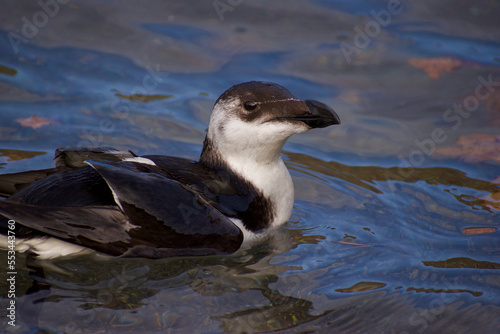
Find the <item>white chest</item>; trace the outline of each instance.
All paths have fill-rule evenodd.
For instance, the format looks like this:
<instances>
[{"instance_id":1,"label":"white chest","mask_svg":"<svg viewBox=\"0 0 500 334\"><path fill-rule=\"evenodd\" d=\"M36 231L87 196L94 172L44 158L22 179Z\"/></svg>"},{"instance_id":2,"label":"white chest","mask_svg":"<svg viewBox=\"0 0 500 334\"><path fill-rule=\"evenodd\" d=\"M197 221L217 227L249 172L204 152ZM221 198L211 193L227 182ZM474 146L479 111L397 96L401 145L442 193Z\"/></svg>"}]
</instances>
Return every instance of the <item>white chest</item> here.
<instances>
[{"instance_id":1,"label":"white chest","mask_svg":"<svg viewBox=\"0 0 500 334\"><path fill-rule=\"evenodd\" d=\"M252 161L245 163L238 161L228 161L230 166L258 189L261 191L264 196L270 199L273 204L274 212L274 218L269 227L276 227L287 222L290 217L293 208L294 198L294 188L292 179L281 157L269 164L263 164Z\"/></svg>"}]
</instances>

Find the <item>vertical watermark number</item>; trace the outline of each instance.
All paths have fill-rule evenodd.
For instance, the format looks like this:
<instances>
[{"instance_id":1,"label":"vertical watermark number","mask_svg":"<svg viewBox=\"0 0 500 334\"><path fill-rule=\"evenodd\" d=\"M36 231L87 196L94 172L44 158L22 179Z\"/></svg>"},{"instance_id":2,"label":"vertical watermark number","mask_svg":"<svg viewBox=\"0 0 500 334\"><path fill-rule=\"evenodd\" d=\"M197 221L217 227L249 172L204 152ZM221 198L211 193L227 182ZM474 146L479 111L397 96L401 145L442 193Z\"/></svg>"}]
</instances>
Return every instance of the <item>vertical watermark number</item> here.
<instances>
[{"instance_id":1,"label":"vertical watermark number","mask_svg":"<svg viewBox=\"0 0 500 334\"><path fill-rule=\"evenodd\" d=\"M15 327L16 315L16 277L17 273L16 268L16 255L15 248L16 244L15 227L16 222L13 220L8 220L8 230L7 234L8 242L7 272L8 292L7 296L9 300L9 303L7 309L7 318L9 319L8 324Z\"/></svg>"}]
</instances>

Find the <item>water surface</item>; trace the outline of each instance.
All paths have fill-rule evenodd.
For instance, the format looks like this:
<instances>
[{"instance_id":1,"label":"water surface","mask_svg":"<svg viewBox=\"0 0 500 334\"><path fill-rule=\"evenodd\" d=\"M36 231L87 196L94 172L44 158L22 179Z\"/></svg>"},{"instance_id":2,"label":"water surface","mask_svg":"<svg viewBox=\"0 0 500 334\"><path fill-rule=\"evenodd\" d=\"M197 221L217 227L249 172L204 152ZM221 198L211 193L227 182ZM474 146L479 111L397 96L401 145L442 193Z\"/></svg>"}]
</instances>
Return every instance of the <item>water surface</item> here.
<instances>
[{"instance_id":1,"label":"water surface","mask_svg":"<svg viewBox=\"0 0 500 334\"><path fill-rule=\"evenodd\" d=\"M249 80L265 80L279 83L301 98L318 100L332 106L342 119L342 125L295 136L286 144L283 156L295 180L296 200L291 220L258 245L229 256L175 258L162 260L112 259L87 255L42 262L17 254L17 327L11 329L2 313L0 323L7 333L35 333L42 329L49 333L218 333L222 332L345 333L498 333L500 329L500 53L499 4L494 2L402 1L399 7L389 7L385 1L273 1L170 2L138 1L73 1L44 9L34 1L6 2L0 16L0 174L52 167L53 152L57 147L109 146L142 154L166 154L198 159L212 105L219 95L232 85ZM8 303L5 270L0 273L2 311ZM0 252L0 261L7 264L7 252Z\"/></svg>"}]
</instances>

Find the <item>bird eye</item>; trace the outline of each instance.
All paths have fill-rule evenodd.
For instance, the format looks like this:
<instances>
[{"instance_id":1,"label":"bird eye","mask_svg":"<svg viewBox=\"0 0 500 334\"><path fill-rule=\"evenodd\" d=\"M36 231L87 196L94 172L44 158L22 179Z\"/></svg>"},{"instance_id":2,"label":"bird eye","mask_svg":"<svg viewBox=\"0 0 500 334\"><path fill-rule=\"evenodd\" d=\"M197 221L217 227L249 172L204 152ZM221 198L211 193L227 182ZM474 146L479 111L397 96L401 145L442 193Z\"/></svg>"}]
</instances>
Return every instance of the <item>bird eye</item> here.
<instances>
[{"instance_id":1,"label":"bird eye","mask_svg":"<svg viewBox=\"0 0 500 334\"><path fill-rule=\"evenodd\" d=\"M252 111L256 109L257 105L257 103L252 101L246 101L248 102L244 102L244 108L248 111Z\"/></svg>"}]
</instances>

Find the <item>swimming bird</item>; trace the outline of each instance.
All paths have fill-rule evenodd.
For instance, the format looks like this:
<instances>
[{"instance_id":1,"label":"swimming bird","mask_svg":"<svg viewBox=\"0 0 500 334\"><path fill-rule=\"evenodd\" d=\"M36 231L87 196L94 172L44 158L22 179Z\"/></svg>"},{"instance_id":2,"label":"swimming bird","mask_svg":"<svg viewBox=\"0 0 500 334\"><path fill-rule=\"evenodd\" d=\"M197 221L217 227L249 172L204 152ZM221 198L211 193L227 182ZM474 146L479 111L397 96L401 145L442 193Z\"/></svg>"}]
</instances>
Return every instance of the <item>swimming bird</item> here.
<instances>
[{"instance_id":1,"label":"swimming bird","mask_svg":"<svg viewBox=\"0 0 500 334\"><path fill-rule=\"evenodd\" d=\"M42 259L91 251L114 256L157 258L173 256L206 255L235 253L243 243L287 222L292 212L294 195L292 179L281 157L282 146L291 135L340 123L338 115L328 106L318 101L297 99L285 88L275 83L252 81L233 86L222 94L214 105L199 161L176 157L153 155L138 156L131 152L102 148L57 149L55 155L56 168L0 175L0 195L7 198L0 201L0 246L7 247L9 230L14 225L18 251L32 251Z\"/></svg>"}]
</instances>

